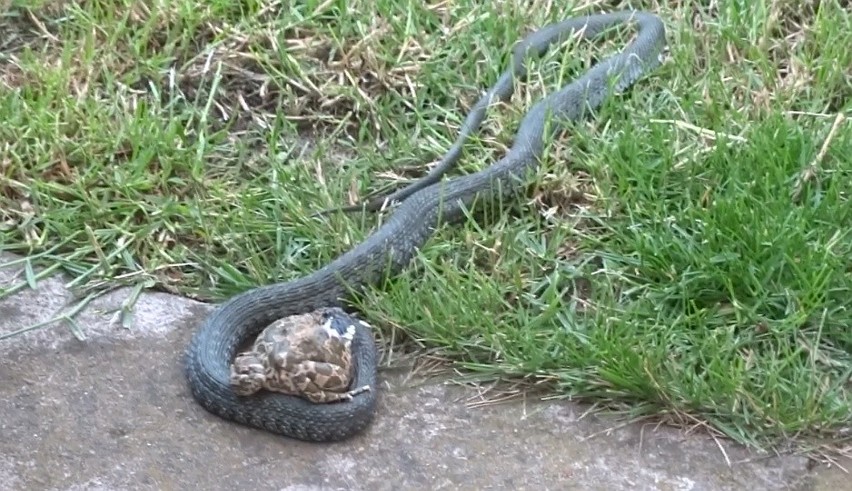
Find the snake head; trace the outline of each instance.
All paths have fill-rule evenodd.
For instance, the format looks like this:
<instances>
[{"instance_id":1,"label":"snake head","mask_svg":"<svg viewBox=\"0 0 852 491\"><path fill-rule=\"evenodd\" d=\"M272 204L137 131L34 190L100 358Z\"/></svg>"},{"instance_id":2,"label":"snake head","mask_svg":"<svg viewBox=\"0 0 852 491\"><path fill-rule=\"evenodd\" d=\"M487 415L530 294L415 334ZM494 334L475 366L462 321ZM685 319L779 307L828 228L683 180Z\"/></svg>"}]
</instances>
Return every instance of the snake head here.
<instances>
[{"instance_id":1,"label":"snake head","mask_svg":"<svg viewBox=\"0 0 852 491\"><path fill-rule=\"evenodd\" d=\"M318 310L318 312L321 318L320 321L325 329L334 336L341 337L350 342L354 337L356 328L355 327L356 322L368 327L368 324L359 320L337 307Z\"/></svg>"},{"instance_id":2,"label":"snake head","mask_svg":"<svg viewBox=\"0 0 852 491\"><path fill-rule=\"evenodd\" d=\"M247 352L237 356L231 366L229 382L235 393L242 396L250 395L262 389L266 381L265 369L258 355L252 352Z\"/></svg>"}]
</instances>

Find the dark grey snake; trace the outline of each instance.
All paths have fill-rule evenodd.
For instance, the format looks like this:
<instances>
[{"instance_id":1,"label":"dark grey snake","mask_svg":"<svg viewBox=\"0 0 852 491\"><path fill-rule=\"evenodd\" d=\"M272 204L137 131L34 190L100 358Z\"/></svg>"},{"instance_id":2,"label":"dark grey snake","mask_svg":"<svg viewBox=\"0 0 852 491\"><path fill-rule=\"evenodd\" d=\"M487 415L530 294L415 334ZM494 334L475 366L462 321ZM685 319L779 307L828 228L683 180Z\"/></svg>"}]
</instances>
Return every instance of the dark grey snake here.
<instances>
[{"instance_id":1,"label":"dark grey snake","mask_svg":"<svg viewBox=\"0 0 852 491\"><path fill-rule=\"evenodd\" d=\"M440 165L419 181L389 196L394 200L402 200L385 223L361 243L326 266L307 276L291 281L261 287L245 292L226 301L206 319L191 341L186 358L186 374L193 395L203 407L222 418L298 439L312 441L333 441L345 439L363 430L372 420L376 402L375 390L346 402L327 404L314 404L298 397L272 393L260 393L246 397L238 397L229 386L229 366L241 344L255 337L268 324L280 318L330 306L338 306L354 292L404 268L441 222L452 223L459 221L475 199L508 198L518 193L526 173L536 168L543 150L547 119L578 120L589 109L597 108L611 91L621 92L659 65L665 42L664 24L655 14L628 11L574 18L546 26L526 37L514 49L512 65L477 103L463 124L459 137ZM529 54L540 56L553 44L562 42L572 35L590 38L610 27L634 20L638 26L638 35L623 51L594 66L581 77L536 103L523 118L511 148L500 161L478 172L439 182L440 178L460 157L464 141L478 129L488 106L496 100L506 101L513 92L514 79L526 77L526 59ZM377 352L370 329L358 326L353 348L355 371L353 386L376 386ZM373 200L366 208L375 209L382 202ZM551 124L547 137L558 129Z\"/></svg>"}]
</instances>

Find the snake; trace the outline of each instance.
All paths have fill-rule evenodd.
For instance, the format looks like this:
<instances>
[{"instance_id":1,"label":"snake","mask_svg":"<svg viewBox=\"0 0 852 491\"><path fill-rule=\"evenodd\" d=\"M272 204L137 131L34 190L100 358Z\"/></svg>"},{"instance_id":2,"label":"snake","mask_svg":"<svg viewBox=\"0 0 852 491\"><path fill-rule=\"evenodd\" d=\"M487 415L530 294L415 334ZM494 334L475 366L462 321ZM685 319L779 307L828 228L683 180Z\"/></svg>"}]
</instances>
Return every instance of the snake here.
<instances>
[{"instance_id":1,"label":"snake","mask_svg":"<svg viewBox=\"0 0 852 491\"><path fill-rule=\"evenodd\" d=\"M376 389L345 402L317 404L292 395L267 392L238 396L229 385L230 365L239 347L247 343L274 320L319 309L344 306L349 299L404 269L440 225L460 223L476 200L512 199L522 192L524 179L538 168L546 139L555 136L561 121L577 121L596 108L612 93L621 93L662 64L662 57L666 44L665 27L659 16L650 12L627 10L568 18L542 27L515 43L510 65L472 108L461 127L458 138L439 165L407 187L362 209L373 209L390 198L395 202L386 220L359 243L316 271L292 280L254 287L225 300L204 319L191 339L185 353L185 373L192 396L207 411L228 421L302 441L329 442L345 440L363 431L373 421L378 399ZM544 55L552 45L565 42L571 37L590 39L609 29L629 22L636 25L636 35L622 50L597 63L576 79L537 101L522 118L510 147L499 160L478 171L442 180L461 155L465 139L478 130L488 108L496 101L506 102L513 93L515 80L523 80L527 74L527 58ZM357 324L352 344L353 386L377 387L378 350L370 328Z\"/></svg>"}]
</instances>

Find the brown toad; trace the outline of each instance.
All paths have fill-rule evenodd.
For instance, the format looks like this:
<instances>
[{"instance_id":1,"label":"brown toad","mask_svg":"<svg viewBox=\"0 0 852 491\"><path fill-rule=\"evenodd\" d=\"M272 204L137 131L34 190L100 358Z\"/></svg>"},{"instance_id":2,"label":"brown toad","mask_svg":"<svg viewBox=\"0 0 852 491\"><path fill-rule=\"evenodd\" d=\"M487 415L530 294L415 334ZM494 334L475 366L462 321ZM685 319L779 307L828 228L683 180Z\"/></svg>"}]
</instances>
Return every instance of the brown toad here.
<instances>
[{"instance_id":1,"label":"brown toad","mask_svg":"<svg viewBox=\"0 0 852 491\"><path fill-rule=\"evenodd\" d=\"M353 374L351 346L355 331L354 322L363 322L353 318L338 308L327 308L304 314L289 316L274 322L265 328L257 338L251 350L238 354L231 366L230 384L237 395L250 395L262 389L300 396L314 403L325 403L349 400L354 396L370 390L369 385L349 390Z\"/></svg>"}]
</instances>

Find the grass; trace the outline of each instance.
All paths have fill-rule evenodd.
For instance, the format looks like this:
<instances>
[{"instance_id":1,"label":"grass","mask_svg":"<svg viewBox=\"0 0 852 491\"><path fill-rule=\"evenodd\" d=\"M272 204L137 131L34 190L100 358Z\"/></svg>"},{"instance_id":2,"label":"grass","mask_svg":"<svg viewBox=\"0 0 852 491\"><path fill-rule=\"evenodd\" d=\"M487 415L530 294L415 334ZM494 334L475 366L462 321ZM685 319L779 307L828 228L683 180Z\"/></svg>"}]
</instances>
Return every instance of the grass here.
<instances>
[{"instance_id":1,"label":"grass","mask_svg":"<svg viewBox=\"0 0 852 491\"><path fill-rule=\"evenodd\" d=\"M295 278L323 265L371 233L378 219L357 214L310 218L314 211L352 202L420 175L452 142L467 110L508 63L511 43L536 26L580 12L629 6L656 11L666 20L670 50L665 65L626 94L609 100L592 119L570 126L553 141L526 201L488 208L484 219L437 231L410 269L356 301L357 307L397 349L422 348L462 369L471 380L520 382L518 392L539 388L549 397L572 397L636 417L660 417L674 424L702 427L752 446L819 453L849 452L852 360L852 205L852 122L852 15L840 0L815 1L473 2L212 0L76 2L13 0L0 15L0 247L36 264L68 272L81 299L117 285L162 289L214 302L256 285ZM468 145L461 173L483 168L504 152L527 107L630 39L627 29L596 43L572 43L534 63L529 81L519 87L511 104L493 109L481 135ZM36 283L32 273L0 297Z\"/></svg>"}]
</instances>

